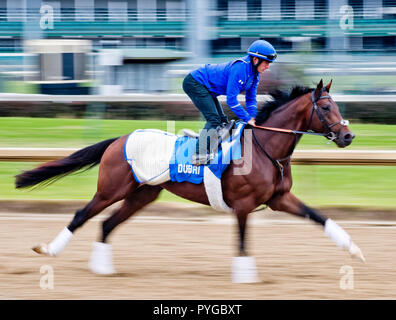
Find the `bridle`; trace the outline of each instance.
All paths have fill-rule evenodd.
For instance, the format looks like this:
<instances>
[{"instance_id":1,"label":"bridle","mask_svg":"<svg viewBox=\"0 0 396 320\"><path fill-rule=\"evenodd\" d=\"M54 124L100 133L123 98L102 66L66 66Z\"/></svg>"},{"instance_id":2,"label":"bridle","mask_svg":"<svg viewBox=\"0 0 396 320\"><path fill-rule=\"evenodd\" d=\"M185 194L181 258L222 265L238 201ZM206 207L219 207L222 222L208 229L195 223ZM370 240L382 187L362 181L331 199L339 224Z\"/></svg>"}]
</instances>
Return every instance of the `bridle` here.
<instances>
[{"instance_id":1,"label":"bridle","mask_svg":"<svg viewBox=\"0 0 396 320\"><path fill-rule=\"evenodd\" d=\"M337 140L339 136L340 131L336 134L332 129L335 125L348 126L350 121L342 119L339 121L329 125L325 118L325 117L318 107L317 102L322 99L331 99L330 95L322 96L322 93L327 89L324 86L321 90L317 98L315 98L315 90L312 91L311 96L312 108L309 119L308 123L308 127L307 131L303 131L288 129L277 128L261 126L254 125L252 130L253 137L256 143L262 151L280 171L282 180L283 180L283 169L284 167L281 162L288 160L287 164L290 162L290 158L297 144L298 140L302 134L307 134L312 135L323 136L332 141ZM275 160L269 155L261 144L258 140L254 132L254 128L255 128L284 133L294 134L295 140L293 146L289 155L281 159ZM310 129L314 112L314 110L326 131L325 133L314 132Z\"/></svg>"},{"instance_id":2,"label":"bridle","mask_svg":"<svg viewBox=\"0 0 396 320\"><path fill-rule=\"evenodd\" d=\"M322 97L322 93L326 90L326 88L322 88L322 89L317 99L314 95L315 91L312 91L311 96L312 105L313 105L310 116L308 124L308 127L307 132L308 130L311 134L315 132L313 132L309 131L311 125L314 112L315 111L318 117L326 131L326 133L317 133L317 135L325 136L328 139L332 141L338 139L338 134L334 133L331 129L335 126L339 124L342 126L348 126L350 121L342 119L341 120L330 125L327 122L323 114L317 105L317 101L321 100L322 99L331 99L331 96L327 95Z\"/></svg>"}]
</instances>

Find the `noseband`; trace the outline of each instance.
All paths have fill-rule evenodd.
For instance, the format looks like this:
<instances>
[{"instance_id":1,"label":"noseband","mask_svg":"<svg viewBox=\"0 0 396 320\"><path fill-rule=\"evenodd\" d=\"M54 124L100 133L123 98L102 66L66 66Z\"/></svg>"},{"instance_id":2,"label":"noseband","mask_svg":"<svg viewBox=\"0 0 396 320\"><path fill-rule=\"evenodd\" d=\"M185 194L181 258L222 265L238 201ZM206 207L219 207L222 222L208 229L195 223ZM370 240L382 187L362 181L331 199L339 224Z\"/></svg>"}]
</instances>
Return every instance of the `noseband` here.
<instances>
[{"instance_id":1,"label":"noseband","mask_svg":"<svg viewBox=\"0 0 396 320\"><path fill-rule=\"evenodd\" d=\"M317 101L321 100L322 99L331 99L330 95L325 96L321 96L321 94L327 89L323 87L317 99L314 95L315 91L312 91L311 96L312 105L313 105L310 116L309 120L308 129L309 132L314 112L315 111L318 117L326 131L327 132L323 135L328 139L332 141L338 139L338 134L335 133L330 129L339 124L342 126L348 126L350 121L342 119L339 121L329 125L326 120L323 114L317 105Z\"/></svg>"}]
</instances>

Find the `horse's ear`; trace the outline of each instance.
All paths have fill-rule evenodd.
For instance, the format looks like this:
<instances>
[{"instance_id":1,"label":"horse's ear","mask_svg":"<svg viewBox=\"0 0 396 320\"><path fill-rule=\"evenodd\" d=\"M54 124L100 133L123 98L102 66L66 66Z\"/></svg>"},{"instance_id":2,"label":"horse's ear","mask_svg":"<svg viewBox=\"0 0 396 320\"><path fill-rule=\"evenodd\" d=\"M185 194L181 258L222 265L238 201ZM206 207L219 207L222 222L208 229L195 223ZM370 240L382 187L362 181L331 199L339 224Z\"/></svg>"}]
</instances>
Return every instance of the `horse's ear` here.
<instances>
[{"instance_id":1,"label":"horse's ear","mask_svg":"<svg viewBox=\"0 0 396 320\"><path fill-rule=\"evenodd\" d=\"M329 92L332 84L332 78L331 80L326 86L326 91Z\"/></svg>"},{"instance_id":2,"label":"horse's ear","mask_svg":"<svg viewBox=\"0 0 396 320\"><path fill-rule=\"evenodd\" d=\"M323 80L321 79L315 90L314 96L315 98L315 100L319 98L320 95L323 88Z\"/></svg>"}]
</instances>

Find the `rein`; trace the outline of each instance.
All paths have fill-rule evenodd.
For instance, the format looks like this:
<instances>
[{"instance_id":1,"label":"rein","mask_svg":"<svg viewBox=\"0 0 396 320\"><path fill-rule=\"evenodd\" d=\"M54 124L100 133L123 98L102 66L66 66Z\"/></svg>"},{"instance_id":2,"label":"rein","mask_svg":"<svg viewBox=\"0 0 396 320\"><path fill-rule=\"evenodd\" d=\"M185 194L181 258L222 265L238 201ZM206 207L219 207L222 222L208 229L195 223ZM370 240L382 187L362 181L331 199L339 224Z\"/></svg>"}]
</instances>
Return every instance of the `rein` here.
<instances>
[{"instance_id":1,"label":"rein","mask_svg":"<svg viewBox=\"0 0 396 320\"><path fill-rule=\"evenodd\" d=\"M313 116L314 111L317 113L318 117L327 131L326 133L319 133L311 131L303 131L288 129L276 128L272 127L260 126L254 125L253 127L266 130L285 133L294 134L306 134L311 135L322 136L326 137L331 140L333 140L337 137L333 137L334 133L330 131L332 127L338 124L344 125L345 120L342 120L333 124L329 125L328 124L323 115L320 111L317 105L317 101L321 99L325 99L332 98L329 96L320 96L316 100L314 97L314 92L312 90L311 99L313 106L310 115L308 128L310 128ZM323 87L320 94L326 89Z\"/></svg>"},{"instance_id":2,"label":"rein","mask_svg":"<svg viewBox=\"0 0 396 320\"><path fill-rule=\"evenodd\" d=\"M254 125L252 127L261 129L266 130L284 133L295 134L305 134L321 136L326 136L329 135L324 133L320 133L309 131L301 131L289 129L285 129L279 128L262 126Z\"/></svg>"}]
</instances>

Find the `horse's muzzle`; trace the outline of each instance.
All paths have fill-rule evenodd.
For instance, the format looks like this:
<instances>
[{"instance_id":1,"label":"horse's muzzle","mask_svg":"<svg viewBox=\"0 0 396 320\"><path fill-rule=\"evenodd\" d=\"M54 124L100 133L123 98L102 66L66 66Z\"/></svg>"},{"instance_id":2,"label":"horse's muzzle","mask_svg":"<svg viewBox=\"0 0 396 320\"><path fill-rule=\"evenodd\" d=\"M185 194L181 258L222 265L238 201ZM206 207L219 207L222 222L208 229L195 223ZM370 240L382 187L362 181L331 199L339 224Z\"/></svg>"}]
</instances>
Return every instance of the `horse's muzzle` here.
<instances>
[{"instance_id":1,"label":"horse's muzzle","mask_svg":"<svg viewBox=\"0 0 396 320\"><path fill-rule=\"evenodd\" d=\"M337 140L336 141L337 146L343 148L349 146L352 142L355 136L353 132L349 131L345 131L340 133Z\"/></svg>"}]
</instances>

